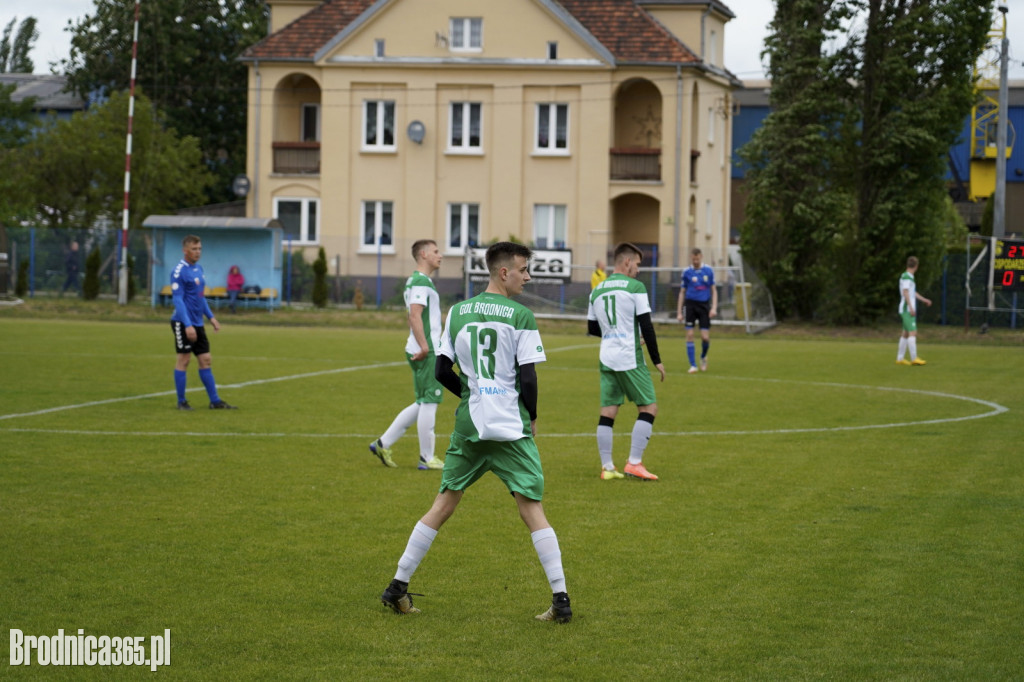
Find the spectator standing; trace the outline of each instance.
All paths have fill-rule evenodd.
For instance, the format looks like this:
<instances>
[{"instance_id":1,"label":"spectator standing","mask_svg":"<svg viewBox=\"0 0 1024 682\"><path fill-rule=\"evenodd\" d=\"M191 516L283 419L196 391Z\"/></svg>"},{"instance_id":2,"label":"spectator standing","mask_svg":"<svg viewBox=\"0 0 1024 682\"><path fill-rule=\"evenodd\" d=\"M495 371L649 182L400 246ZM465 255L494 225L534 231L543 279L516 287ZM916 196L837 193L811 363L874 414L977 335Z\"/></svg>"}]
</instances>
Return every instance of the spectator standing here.
<instances>
[{"instance_id":1,"label":"spectator standing","mask_svg":"<svg viewBox=\"0 0 1024 682\"><path fill-rule=\"evenodd\" d=\"M62 296L69 288L74 288L75 291L81 293L81 288L79 280L80 262L79 243L74 239L70 244L68 252L65 259L66 279L61 292Z\"/></svg>"},{"instance_id":2,"label":"spectator standing","mask_svg":"<svg viewBox=\"0 0 1024 682\"><path fill-rule=\"evenodd\" d=\"M603 260L597 260L595 263L595 269L591 277L591 291L607 278L606 266Z\"/></svg>"}]
</instances>

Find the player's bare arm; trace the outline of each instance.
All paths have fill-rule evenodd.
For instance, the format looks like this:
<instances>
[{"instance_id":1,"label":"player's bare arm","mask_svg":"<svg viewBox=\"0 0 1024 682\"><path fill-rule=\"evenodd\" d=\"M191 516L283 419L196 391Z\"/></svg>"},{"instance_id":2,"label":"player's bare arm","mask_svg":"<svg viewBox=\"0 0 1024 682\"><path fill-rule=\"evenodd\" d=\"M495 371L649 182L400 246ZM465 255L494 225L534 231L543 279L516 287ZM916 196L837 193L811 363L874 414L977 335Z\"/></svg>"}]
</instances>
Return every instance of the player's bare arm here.
<instances>
[{"instance_id":1,"label":"player's bare arm","mask_svg":"<svg viewBox=\"0 0 1024 682\"><path fill-rule=\"evenodd\" d=\"M422 318L422 313L425 307L423 304L410 304L408 316L410 328L421 350L411 356L413 360L422 360L426 358L429 352L429 345L426 339Z\"/></svg>"}]
</instances>

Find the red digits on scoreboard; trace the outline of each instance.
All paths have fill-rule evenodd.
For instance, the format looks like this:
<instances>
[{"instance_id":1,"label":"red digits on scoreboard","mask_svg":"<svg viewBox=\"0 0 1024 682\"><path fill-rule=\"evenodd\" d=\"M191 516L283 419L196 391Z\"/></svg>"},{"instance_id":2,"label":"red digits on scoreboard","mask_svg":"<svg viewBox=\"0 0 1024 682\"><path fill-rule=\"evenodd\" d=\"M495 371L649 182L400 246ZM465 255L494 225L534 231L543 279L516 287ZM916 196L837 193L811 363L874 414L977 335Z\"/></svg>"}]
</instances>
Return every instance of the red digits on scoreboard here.
<instances>
[{"instance_id":1,"label":"red digits on scoreboard","mask_svg":"<svg viewBox=\"0 0 1024 682\"><path fill-rule=\"evenodd\" d=\"M1004 271L1002 279L1002 286L1009 287L1013 285L1015 272L1010 270L1006 270L1008 271Z\"/></svg>"}]
</instances>

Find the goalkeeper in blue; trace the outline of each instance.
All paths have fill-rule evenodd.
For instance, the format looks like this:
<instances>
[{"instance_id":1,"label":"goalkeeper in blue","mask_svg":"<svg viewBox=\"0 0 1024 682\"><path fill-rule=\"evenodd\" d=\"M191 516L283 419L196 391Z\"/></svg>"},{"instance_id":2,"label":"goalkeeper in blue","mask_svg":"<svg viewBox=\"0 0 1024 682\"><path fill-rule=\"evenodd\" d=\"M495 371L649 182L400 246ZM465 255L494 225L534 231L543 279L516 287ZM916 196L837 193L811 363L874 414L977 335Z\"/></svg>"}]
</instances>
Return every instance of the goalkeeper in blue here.
<instances>
[{"instance_id":1,"label":"goalkeeper in blue","mask_svg":"<svg viewBox=\"0 0 1024 682\"><path fill-rule=\"evenodd\" d=\"M512 494L552 590L552 605L535 619L566 623L572 616L557 536L546 519L542 504L544 480L540 457L534 438L536 431L538 386L535 364L547 360L532 311L512 300L530 280L529 261L533 253L520 243L500 242L489 247L485 256L490 279L487 289L479 295L453 306L449 311L439 347L435 372L437 380L460 399L453 431L445 458L439 492L428 512L415 525L393 579L381 596L382 603L398 614L418 613L407 586L443 524L452 516L467 489L489 471L497 475Z\"/></svg>"},{"instance_id":2,"label":"goalkeeper in blue","mask_svg":"<svg viewBox=\"0 0 1024 682\"><path fill-rule=\"evenodd\" d=\"M659 478L647 470L642 460L652 432L657 409L654 385L643 357L642 346L646 345L652 362L659 371L662 383L666 378L651 317L651 309L645 286L636 277L642 258L642 251L631 243L621 243L614 249L614 272L591 292L588 314L588 333L601 338L599 358L600 374L600 415L597 431L598 450L602 463L601 480L613 480L628 477L646 481L655 481ZM630 453L622 474L617 470L612 459L613 425L620 407L627 399L637 405L638 415L633 427Z\"/></svg>"},{"instance_id":3,"label":"goalkeeper in blue","mask_svg":"<svg viewBox=\"0 0 1024 682\"><path fill-rule=\"evenodd\" d=\"M202 251L202 245L199 236L189 235L183 239L183 257L175 267L171 275L172 298L175 310L171 318L171 325L175 341L176 359L174 378L177 397L177 409L188 411L193 410L186 398L187 369L192 355L196 355L199 376L207 392L210 409L237 409L219 397L213 373L209 341L205 332L204 317L208 319L215 332L221 329L205 298L205 278L202 266L198 264Z\"/></svg>"}]
</instances>

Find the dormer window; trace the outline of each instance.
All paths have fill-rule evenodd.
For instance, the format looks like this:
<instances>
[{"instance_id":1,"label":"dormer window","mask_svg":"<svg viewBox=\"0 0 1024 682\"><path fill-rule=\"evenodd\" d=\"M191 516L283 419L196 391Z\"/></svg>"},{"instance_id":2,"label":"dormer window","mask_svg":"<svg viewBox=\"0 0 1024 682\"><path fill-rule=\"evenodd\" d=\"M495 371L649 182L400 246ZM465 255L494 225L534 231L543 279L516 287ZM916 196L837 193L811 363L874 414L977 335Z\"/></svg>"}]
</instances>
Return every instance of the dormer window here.
<instances>
[{"instance_id":1,"label":"dormer window","mask_svg":"<svg viewBox=\"0 0 1024 682\"><path fill-rule=\"evenodd\" d=\"M482 18L454 17L450 19L450 49L454 51L480 51L482 47Z\"/></svg>"},{"instance_id":2,"label":"dormer window","mask_svg":"<svg viewBox=\"0 0 1024 682\"><path fill-rule=\"evenodd\" d=\"M375 39L375 58L383 58L385 55L385 39Z\"/></svg>"}]
</instances>

